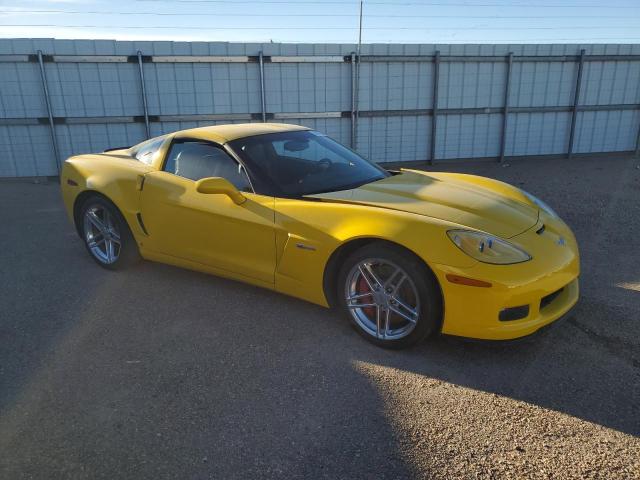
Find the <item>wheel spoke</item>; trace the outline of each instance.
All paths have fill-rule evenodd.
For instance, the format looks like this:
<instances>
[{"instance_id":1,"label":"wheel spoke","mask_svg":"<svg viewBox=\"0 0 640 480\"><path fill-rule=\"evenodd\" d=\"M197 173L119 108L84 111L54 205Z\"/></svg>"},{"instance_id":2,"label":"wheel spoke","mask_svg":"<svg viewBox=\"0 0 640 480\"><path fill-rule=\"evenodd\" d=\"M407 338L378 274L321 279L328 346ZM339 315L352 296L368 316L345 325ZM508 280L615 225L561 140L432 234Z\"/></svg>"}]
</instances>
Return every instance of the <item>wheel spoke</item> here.
<instances>
[{"instance_id":1,"label":"wheel spoke","mask_svg":"<svg viewBox=\"0 0 640 480\"><path fill-rule=\"evenodd\" d=\"M407 320L412 323L416 323L416 319L413 317L406 314L396 307L394 306L389 306L390 310L399 315Z\"/></svg>"},{"instance_id":2,"label":"wheel spoke","mask_svg":"<svg viewBox=\"0 0 640 480\"><path fill-rule=\"evenodd\" d=\"M407 276L403 274L402 274L400 278L397 282L393 287L393 293L396 294L404 281L406 280Z\"/></svg>"},{"instance_id":3,"label":"wheel spoke","mask_svg":"<svg viewBox=\"0 0 640 480\"><path fill-rule=\"evenodd\" d=\"M403 267L382 256L365 258L353 266L346 280L344 299L348 312L357 325L370 336L386 342L403 338L411 334L414 330L419 321L421 306L418 290L412 278Z\"/></svg>"},{"instance_id":4,"label":"wheel spoke","mask_svg":"<svg viewBox=\"0 0 640 480\"><path fill-rule=\"evenodd\" d=\"M359 299L368 297L373 295L373 293L371 292L365 292L367 293L356 294L348 297L347 300L349 302L354 301Z\"/></svg>"},{"instance_id":5,"label":"wheel spoke","mask_svg":"<svg viewBox=\"0 0 640 480\"><path fill-rule=\"evenodd\" d=\"M104 209L103 211L103 215L104 223L105 227L109 230L113 229L112 228L111 216L108 210Z\"/></svg>"},{"instance_id":6,"label":"wheel spoke","mask_svg":"<svg viewBox=\"0 0 640 480\"><path fill-rule=\"evenodd\" d=\"M109 239L106 243L106 249L107 259L109 263L113 262L115 258L114 243L110 240Z\"/></svg>"},{"instance_id":7,"label":"wheel spoke","mask_svg":"<svg viewBox=\"0 0 640 480\"><path fill-rule=\"evenodd\" d=\"M373 307L377 307L379 306L375 303L372 303L368 304L353 304L347 305L348 308L353 309L362 308Z\"/></svg>"},{"instance_id":8,"label":"wheel spoke","mask_svg":"<svg viewBox=\"0 0 640 480\"><path fill-rule=\"evenodd\" d=\"M413 308L408 305L404 302L398 297L397 296L393 296L392 298L398 305L406 310L413 316L417 316L417 311Z\"/></svg>"},{"instance_id":9,"label":"wheel spoke","mask_svg":"<svg viewBox=\"0 0 640 480\"><path fill-rule=\"evenodd\" d=\"M385 311L385 325L383 334L383 338L387 338L386 337L389 332L390 328L390 317L391 311L388 307Z\"/></svg>"},{"instance_id":10,"label":"wheel spoke","mask_svg":"<svg viewBox=\"0 0 640 480\"><path fill-rule=\"evenodd\" d=\"M371 290L378 290L383 287L383 283L381 282L373 271L370 263L364 263L359 266L360 271Z\"/></svg>"},{"instance_id":11,"label":"wheel spoke","mask_svg":"<svg viewBox=\"0 0 640 480\"><path fill-rule=\"evenodd\" d=\"M395 277L400 271L400 269L396 267L392 274L388 276L384 283L385 286L387 286L392 283L392 281Z\"/></svg>"},{"instance_id":12,"label":"wheel spoke","mask_svg":"<svg viewBox=\"0 0 640 480\"><path fill-rule=\"evenodd\" d=\"M86 215L89 220L100 232L105 232L106 228L104 224L100 218L96 215L95 211L91 210L87 211Z\"/></svg>"},{"instance_id":13,"label":"wheel spoke","mask_svg":"<svg viewBox=\"0 0 640 480\"><path fill-rule=\"evenodd\" d=\"M94 248L99 246L106 242L104 238L99 239L101 240L93 240L89 241L87 245L90 247L88 248Z\"/></svg>"},{"instance_id":14,"label":"wheel spoke","mask_svg":"<svg viewBox=\"0 0 640 480\"><path fill-rule=\"evenodd\" d=\"M400 268L396 268L392 274L385 280L384 284L385 292L392 295L392 296L396 295L405 280L408 278L404 272Z\"/></svg>"},{"instance_id":15,"label":"wheel spoke","mask_svg":"<svg viewBox=\"0 0 640 480\"><path fill-rule=\"evenodd\" d=\"M105 207L97 203L88 207L84 212L84 238L87 246L92 254L100 263L107 264L112 264L117 261L122 249L122 239L112 212Z\"/></svg>"}]
</instances>

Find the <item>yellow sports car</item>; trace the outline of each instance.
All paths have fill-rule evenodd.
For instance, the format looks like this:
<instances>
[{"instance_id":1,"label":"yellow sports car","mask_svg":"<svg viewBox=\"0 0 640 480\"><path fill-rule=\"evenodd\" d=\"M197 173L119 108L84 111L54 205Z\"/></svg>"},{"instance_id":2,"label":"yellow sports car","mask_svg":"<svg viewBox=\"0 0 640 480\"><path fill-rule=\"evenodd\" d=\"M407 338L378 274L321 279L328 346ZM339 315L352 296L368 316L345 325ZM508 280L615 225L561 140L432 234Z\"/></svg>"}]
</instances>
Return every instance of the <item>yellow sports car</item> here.
<instances>
[{"instance_id":1,"label":"yellow sports car","mask_svg":"<svg viewBox=\"0 0 640 480\"><path fill-rule=\"evenodd\" d=\"M69 215L93 260L107 269L121 269L142 258L240 280L343 311L363 337L381 346L400 348L419 342L434 332L481 339L504 340L529 335L564 315L578 300L579 255L576 240L570 229L544 202L519 189L496 180L470 175L409 170L387 171L320 133L301 126L268 123L223 125L186 130L151 139L133 147L71 157L64 164L61 179L63 198Z\"/></svg>"}]
</instances>

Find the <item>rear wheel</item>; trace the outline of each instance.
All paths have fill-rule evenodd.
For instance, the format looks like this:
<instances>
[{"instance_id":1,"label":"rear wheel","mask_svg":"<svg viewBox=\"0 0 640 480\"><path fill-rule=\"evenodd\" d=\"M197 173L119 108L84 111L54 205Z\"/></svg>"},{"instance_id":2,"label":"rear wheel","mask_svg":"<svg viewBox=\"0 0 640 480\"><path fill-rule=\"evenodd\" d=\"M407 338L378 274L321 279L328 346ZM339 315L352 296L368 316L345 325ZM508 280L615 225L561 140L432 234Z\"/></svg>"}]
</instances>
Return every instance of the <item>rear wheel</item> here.
<instances>
[{"instance_id":1,"label":"rear wheel","mask_svg":"<svg viewBox=\"0 0 640 480\"><path fill-rule=\"evenodd\" d=\"M111 202L100 196L94 196L87 199L81 207L79 220L84 242L89 253L96 263L105 268L115 270L127 267L140 259L136 243L126 222L117 208Z\"/></svg>"},{"instance_id":2,"label":"rear wheel","mask_svg":"<svg viewBox=\"0 0 640 480\"><path fill-rule=\"evenodd\" d=\"M420 260L410 253L398 247L379 242L368 245L357 251L348 258L340 271L338 281L338 298L349 319L358 332L368 340L380 346L391 348L403 348L418 343L438 329L441 317L441 296L434 276Z\"/></svg>"}]
</instances>

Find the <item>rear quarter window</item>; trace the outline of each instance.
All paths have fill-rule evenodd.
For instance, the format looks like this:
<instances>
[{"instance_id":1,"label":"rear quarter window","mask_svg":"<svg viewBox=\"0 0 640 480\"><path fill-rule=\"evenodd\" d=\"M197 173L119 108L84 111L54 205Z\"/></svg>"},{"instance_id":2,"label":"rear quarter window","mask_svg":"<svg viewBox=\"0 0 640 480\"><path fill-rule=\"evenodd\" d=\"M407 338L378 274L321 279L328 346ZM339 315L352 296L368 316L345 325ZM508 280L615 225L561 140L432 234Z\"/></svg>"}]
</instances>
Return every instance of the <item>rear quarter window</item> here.
<instances>
[{"instance_id":1,"label":"rear quarter window","mask_svg":"<svg viewBox=\"0 0 640 480\"><path fill-rule=\"evenodd\" d=\"M157 153L159 149L163 143L166 137L164 136L151 139L138 145L133 148L132 155L138 160L148 165L151 165L155 159Z\"/></svg>"}]
</instances>

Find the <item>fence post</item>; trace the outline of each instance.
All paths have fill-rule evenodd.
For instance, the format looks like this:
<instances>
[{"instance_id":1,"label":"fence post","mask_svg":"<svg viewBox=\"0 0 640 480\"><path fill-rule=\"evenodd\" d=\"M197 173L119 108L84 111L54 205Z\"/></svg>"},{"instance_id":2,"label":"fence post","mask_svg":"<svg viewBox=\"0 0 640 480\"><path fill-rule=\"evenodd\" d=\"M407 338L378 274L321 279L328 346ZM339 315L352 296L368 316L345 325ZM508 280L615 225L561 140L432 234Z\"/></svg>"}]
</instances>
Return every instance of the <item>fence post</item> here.
<instances>
[{"instance_id":1,"label":"fence post","mask_svg":"<svg viewBox=\"0 0 640 480\"><path fill-rule=\"evenodd\" d=\"M357 126L356 111L356 105L357 97L356 92L357 88L356 75L356 54L352 52L351 55L351 148L356 151L356 130Z\"/></svg>"},{"instance_id":2,"label":"fence post","mask_svg":"<svg viewBox=\"0 0 640 480\"><path fill-rule=\"evenodd\" d=\"M438 93L439 75L440 55L440 51L436 51L433 59L434 69L433 91L432 106L431 145L430 157L428 161L428 165L432 165L435 159L436 146L437 126Z\"/></svg>"},{"instance_id":3,"label":"fence post","mask_svg":"<svg viewBox=\"0 0 640 480\"><path fill-rule=\"evenodd\" d=\"M635 153L635 156L638 157L640 156L640 124L639 127L637 137Z\"/></svg>"},{"instance_id":4,"label":"fence post","mask_svg":"<svg viewBox=\"0 0 640 480\"><path fill-rule=\"evenodd\" d=\"M507 56L506 77L505 82L504 109L502 127L501 138L500 153L499 162L501 163L504 161L506 144L506 139L508 123L509 109L510 86L511 76L511 72L513 60L513 54L511 51Z\"/></svg>"},{"instance_id":5,"label":"fence post","mask_svg":"<svg viewBox=\"0 0 640 480\"><path fill-rule=\"evenodd\" d=\"M137 51L138 64L139 68L139 74L141 85L141 91L143 104L145 125L146 133L146 139L150 138L150 125L148 111L148 107L146 91L144 76L143 67L143 62L142 55L141 51Z\"/></svg>"},{"instance_id":6,"label":"fence post","mask_svg":"<svg viewBox=\"0 0 640 480\"><path fill-rule=\"evenodd\" d=\"M568 150L567 158L571 160L573 153L573 148L575 132L575 128L577 117L582 77L584 62L585 51L583 48L580 53L575 91L570 128L570 132Z\"/></svg>"},{"instance_id":7,"label":"fence post","mask_svg":"<svg viewBox=\"0 0 640 480\"><path fill-rule=\"evenodd\" d=\"M265 93L264 70L264 62L263 53L262 49L259 53L259 73L260 81L261 103L261 114L262 122L265 123L266 121L266 98Z\"/></svg>"},{"instance_id":8,"label":"fence post","mask_svg":"<svg viewBox=\"0 0 640 480\"><path fill-rule=\"evenodd\" d=\"M50 133L53 146L57 172L59 176L61 172L61 161L58 147L52 108L49 93L43 59L42 51L38 49L37 54L43 88L47 110L50 128Z\"/></svg>"}]
</instances>

